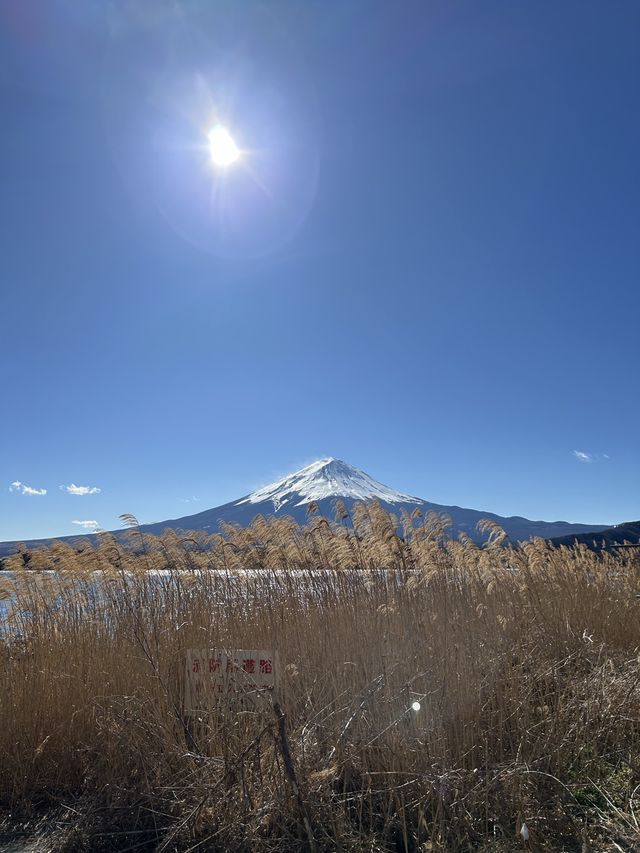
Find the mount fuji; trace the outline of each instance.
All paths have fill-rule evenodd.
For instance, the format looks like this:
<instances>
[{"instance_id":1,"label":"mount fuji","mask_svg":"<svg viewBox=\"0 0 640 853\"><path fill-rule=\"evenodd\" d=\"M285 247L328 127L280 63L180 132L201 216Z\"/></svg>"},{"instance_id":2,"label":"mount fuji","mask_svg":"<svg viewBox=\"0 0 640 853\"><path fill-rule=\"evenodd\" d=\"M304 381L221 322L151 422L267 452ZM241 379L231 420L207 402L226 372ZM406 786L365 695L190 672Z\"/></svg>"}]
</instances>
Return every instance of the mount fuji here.
<instances>
[{"instance_id":1,"label":"mount fuji","mask_svg":"<svg viewBox=\"0 0 640 853\"><path fill-rule=\"evenodd\" d=\"M481 519L490 519L498 523L506 532L511 542L524 541L536 535L547 539L603 530L607 525L574 524L562 521L534 521L518 516L503 517L493 513L459 507L436 504L395 490L377 481L364 472L338 459L330 457L318 460L276 482L261 488L237 500L196 514L140 526L141 531L158 535L168 528L180 531L203 531L215 534L223 522L247 525L256 516L290 516L300 522L306 521L310 504L315 504L322 515L333 519L333 503L337 498L343 501L349 511L356 502L378 501L388 512L397 513L403 508L410 513L417 507L425 514L431 511L445 514L453 520L449 531L452 536L463 532L476 542L482 540L476 526ZM0 543L0 556L15 552L19 542ZM72 544L93 536L76 536L59 537ZM26 541L27 548L42 546L51 540ZM118 536L124 531L113 531Z\"/></svg>"}]
</instances>

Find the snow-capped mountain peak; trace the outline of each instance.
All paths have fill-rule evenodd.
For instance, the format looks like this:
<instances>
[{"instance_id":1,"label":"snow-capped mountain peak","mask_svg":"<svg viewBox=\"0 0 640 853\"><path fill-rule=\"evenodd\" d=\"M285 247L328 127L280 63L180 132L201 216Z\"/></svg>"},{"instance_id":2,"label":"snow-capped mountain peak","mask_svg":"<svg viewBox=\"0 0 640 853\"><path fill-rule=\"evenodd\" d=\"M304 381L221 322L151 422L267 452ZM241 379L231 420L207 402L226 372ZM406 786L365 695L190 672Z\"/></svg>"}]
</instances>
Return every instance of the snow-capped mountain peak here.
<instances>
[{"instance_id":1,"label":"snow-capped mountain peak","mask_svg":"<svg viewBox=\"0 0 640 853\"><path fill-rule=\"evenodd\" d=\"M483 534L476 529L480 519L491 518L503 527L513 542L525 541L535 536L547 539L570 536L572 543L576 534L596 533L605 529L604 525L588 525L563 522L532 521L518 516L502 517L489 512L433 503L398 492L378 482L362 471L338 459L323 458L272 484L259 489L246 497L190 515L141 526L140 531L161 536L168 528L180 531L204 531L209 534L224 532L224 524L248 526L257 515L270 516L281 511L303 525L307 520L307 505L313 501L318 503L323 514L330 514L332 498L343 498L348 508L353 501L379 500L389 508L394 509L393 505L403 505L406 510L419 505L425 515L430 511L447 514L452 519L451 536L463 532L477 542L483 541ZM0 557L18 552L21 542L0 542ZM44 540L31 540L26 543L29 548L42 547L50 543ZM72 536L59 539L75 545L81 537ZM125 541L125 531L112 531L114 536Z\"/></svg>"},{"instance_id":2,"label":"snow-capped mountain peak","mask_svg":"<svg viewBox=\"0 0 640 853\"><path fill-rule=\"evenodd\" d=\"M310 502L335 497L365 501L377 499L390 503L406 502L423 503L420 499L398 492L378 482L362 471L338 459L330 457L316 461L276 482L259 489L237 503L250 503L255 504L270 500L277 512L284 505L301 506Z\"/></svg>"}]
</instances>

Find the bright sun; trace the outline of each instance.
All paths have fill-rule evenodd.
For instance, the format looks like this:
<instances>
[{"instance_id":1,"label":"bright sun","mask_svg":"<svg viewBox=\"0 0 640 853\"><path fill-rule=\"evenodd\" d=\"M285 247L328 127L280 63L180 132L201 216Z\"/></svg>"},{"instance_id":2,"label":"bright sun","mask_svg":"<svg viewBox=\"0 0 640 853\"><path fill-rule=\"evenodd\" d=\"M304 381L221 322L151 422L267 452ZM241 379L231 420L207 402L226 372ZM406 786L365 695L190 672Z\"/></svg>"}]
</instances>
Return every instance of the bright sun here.
<instances>
[{"instance_id":1,"label":"bright sun","mask_svg":"<svg viewBox=\"0 0 640 853\"><path fill-rule=\"evenodd\" d=\"M234 140L227 129L221 125L216 125L210 131L208 135L210 152L213 163L219 167L226 168L239 159L240 152Z\"/></svg>"}]
</instances>

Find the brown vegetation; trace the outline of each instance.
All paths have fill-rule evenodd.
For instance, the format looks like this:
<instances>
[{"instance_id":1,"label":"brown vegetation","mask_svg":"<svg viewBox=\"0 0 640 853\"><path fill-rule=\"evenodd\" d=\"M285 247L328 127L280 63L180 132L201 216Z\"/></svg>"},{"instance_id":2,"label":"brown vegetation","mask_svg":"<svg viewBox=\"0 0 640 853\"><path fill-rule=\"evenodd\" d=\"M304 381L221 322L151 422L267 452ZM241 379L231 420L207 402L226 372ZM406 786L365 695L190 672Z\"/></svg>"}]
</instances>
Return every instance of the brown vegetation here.
<instances>
[{"instance_id":1,"label":"brown vegetation","mask_svg":"<svg viewBox=\"0 0 640 853\"><path fill-rule=\"evenodd\" d=\"M26 569L21 556L6 561L16 574L4 584L12 598L0 653L0 807L16 815L51 808L60 819L57 843L64 850L267 851L586 850L633 850L640 842L640 560L635 551L596 555L584 547L552 549L541 540L506 548L500 531L488 524L486 546L446 538L442 518L403 517L404 536L397 536L396 522L375 505L357 507L353 519L338 503L335 523L312 514L307 525L258 518L248 529L228 528L222 536L181 538L170 532L156 540L131 530L133 550L108 537L78 553L64 544L34 554ZM282 666L281 700L300 796L296 797L286 772L276 719L268 700L242 711L225 706L185 730L176 673L187 647L277 648Z\"/></svg>"}]
</instances>

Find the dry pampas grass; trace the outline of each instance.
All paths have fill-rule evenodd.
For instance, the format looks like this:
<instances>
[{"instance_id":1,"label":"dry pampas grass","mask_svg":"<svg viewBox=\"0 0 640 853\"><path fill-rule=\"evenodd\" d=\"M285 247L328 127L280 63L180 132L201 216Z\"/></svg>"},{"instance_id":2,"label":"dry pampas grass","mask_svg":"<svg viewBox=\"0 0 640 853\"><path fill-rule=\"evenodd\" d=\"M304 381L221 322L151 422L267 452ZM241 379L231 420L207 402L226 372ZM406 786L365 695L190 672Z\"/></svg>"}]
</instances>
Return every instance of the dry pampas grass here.
<instances>
[{"instance_id":1,"label":"dry pampas grass","mask_svg":"<svg viewBox=\"0 0 640 853\"><path fill-rule=\"evenodd\" d=\"M221 535L167 533L158 539L139 532L132 517L129 547L106 534L78 549L64 544L4 560L12 576L0 584L4 614L0 656L0 807L15 816L47 811L57 816L52 844L66 850L317 851L536 850L632 849L639 844L640 738L640 561L635 550L596 554L583 547L556 549L539 540L508 548L501 530L487 521L485 546L446 537L446 520L436 515L391 517L377 504L356 506L351 514L338 502L335 521L312 511L303 527L288 519L257 518L248 528L227 525ZM276 648L282 665L279 701L285 717L290 769L271 702L263 698L251 707L224 707L195 721L183 718L177 676L186 648Z\"/></svg>"}]
</instances>

